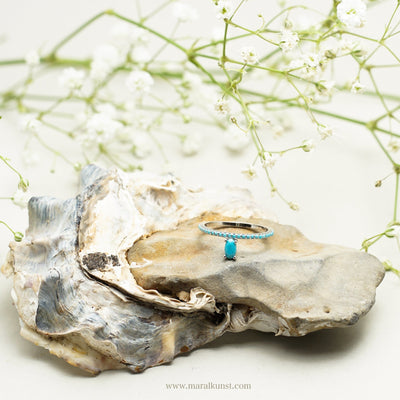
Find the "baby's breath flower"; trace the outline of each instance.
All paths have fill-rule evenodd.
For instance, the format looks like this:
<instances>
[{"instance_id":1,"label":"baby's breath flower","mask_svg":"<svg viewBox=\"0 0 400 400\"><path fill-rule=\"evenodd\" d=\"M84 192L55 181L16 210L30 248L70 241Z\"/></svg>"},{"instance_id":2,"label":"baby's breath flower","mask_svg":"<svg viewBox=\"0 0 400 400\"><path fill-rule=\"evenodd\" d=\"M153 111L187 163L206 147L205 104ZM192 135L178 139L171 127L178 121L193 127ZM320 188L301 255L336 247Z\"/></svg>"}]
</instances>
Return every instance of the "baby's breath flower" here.
<instances>
[{"instance_id":1,"label":"baby's breath flower","mask_svg":"<svg viewBox=\"0 0 400 400\"><path fill-rule=\"evenodd\" d=\"M303 98L304 102L309 105L313 103L314 103L315 99L314 95L310 93L309 94L305 94Z\"/></svg>"},{"instance_id":2,"label":"baby's breath flower","mask_svg":"<svg viewBox=\"0 0 400 400\"><path fill-rule=\"evenodd\" d=\"M214 106L214 108L216 112L219 116L225 116L230 113L230 106L227 100L226 100L222 98L220 99L218 99Z\"/></svg>"},{"instance_id":3,"label":"baby's breath flower","mask_svg":"<svg viewBox=\"0 0 400 400\"><path fill-rule=\"evenodd\" d=\"M117 111L114 105L113 105L109 103L103 103L105 104L101 104L96 107L97 112L101 114L104 114L113 119L116 119L117 115Z\"/></svg>"},{"instance_id":4,"label":"baby's breath flower","mask_svg":"<svg viewBox=\"0 0 400 400\"><path fill-rule=\"evenodd\" d=\"M236 127L232 127L224 132L224 144L226 148L233 152L238 153L244 150L248 145L250 141L248 134L240 130Z\"/></svg>"},{"instance_id":5,"label":"baby's breath flower","mask_svg":"<svg viewBox=\"0 0 400 400\"><path fill-rule=\"evenodd\" d=\"M101 144L108 144L113 140L117 133L122 127L121 123L111 118L108 114L104 113L96 113L87 120L86 127L86 133L81 139L85 145L90 146Z\"/></svg>"},{"instance_id":6,"label":"baby's breath flower","mask_svg":"<svg viewBox=\"0 0 400 400\"><path fill-rule=\"evenodd\" d=\"M388 150L392 152L396 152L400 150L400 140L396 139L391 139L388 144Z\"/></svg>"},{"instance_id":7,"label":"baby's breath flower","mask_svg":"<svg viewBox=\"0 0 400 400\"><path fill-rule=\"evenodd\" d=\"M329 125L323 124L319 124L317 128L322 140L324 140L333 135L333 130Z\"/></svg>"},{"instance_id":8,"label":"baby's breath flower","mask_svg":"<svg viewBox=\"0 0 400 400\"><path fill-rule=\"evenodd\" d=\"M279 137L283 135L285 133L285 129L282 125L278 123L275 123L271 125L271 129L273 134L275 137Z\"/></svg>"},{"instance_id":9,"label":"baby's breath flower","mask_svg":"<svg viewBox=\"0 0 400 400\"><path fill-rule=\"evenodd\" d=\"M29 149L27 149L22 152L22 160L25 165L25 166L30 167L36 165L37 165L40 160L38 153L35 152Z\"/></svg>"},{"instance_id":10,"label":"baby's breath flower","mask_svg":"<svg viewBox=\"0 0 400 400\"><path fill-rule=\"evenodd\" d=\"M284 29L287 30L292 30L293 26L294 26L293 21L294 20L292 20L287 16L285 19L283 25L284 23Z\"/></svg>"},{"instance_id":11,"label":"baby's breath flower","mask_svg":"<svg viewBox=\"0 0 400 400\"><path fill-rule=\"evenodd\" d=\"M291 209L295 211L298 211L300 208L298 204L294 202L289 202L288 204Z\"/></svg>"},{"instance_id":12,"label":"baby's breath flower","mask_svg":"<svg viewBox=\"0 0 400 400\"><path fill-rule=\"evenodd\" d=\"M301 76L307 79L317 79L321 72L322 72L322 68L327 60L322 54L314 53L308 53L300 56L299 58L292 60L288 67L289 70L298 70Z\"/></svg>"},{"instance_id":13,"label":"baby's breath flower","mask_svg":"<svg viewBox=\"0 0 400 400\"><path fill-rule=\"evenodd\" d=\"M132 30L131 26L126 23L122 22L119 22L113 26L110 32L111 39L113 43L117 46L124 44L129 44L129 46L132 42Z\"/></svg>"},{"instance_id":14,"label":"baby's breath flower","mask_svg":"<svg viewBox=\"0 0 400 400\"><path fill-rule=\"evenodd\" d=\"M71 92L75 91L81 88L83 84L85 75L84 71L75 69L76 68L70 67L65 69L64 69L62 73L59 78L59 84L64 88L70 91Z\"/></svg>"},{"instance_id":15,"label":"baby's breath flower","mask_svg":"<svg viewBox=\"0 0 400 400\"><path fill-rule=\"evenodd\" d=\"M133 145L132 149L132 153L137 157L141 159L145 158L151 154L152 146L150 141L148 137L145 133L139 132L135 132L132 138Z\"/></svg>"},{"instance_id":16,"label":"baby's breath flower","mask_svg":"<svg viewBox=\"0 0 400 400\"><path fill-rule=\"evenodd\" d=\"M20 126L23 131L34 133L38 133L42 126L42 122L37 119L36 116L32 115L33 114L29 114L23 116L20 121Z\"/></svg>"},{"instance_id":17,"label":"baby's breath flower","mask_svg":"<svg viewBox=\"0 0 400 400\"><path fill-rule=\"evenodd\" d=\"M115 67L121 62L121 58L120 54L115 46L108 44L104 44L97 47L94 52L93 59L96 62L102 62L109 65L111 67Z\"/></svg>"},{"instance_id":18,"label":"baby's breath flower","mask_svg":"<svg viewBox=\"0 0 400 400\"><path fill-rule=\"evenodd\" d=\"M197 74L193 73L189 71L185 71L183 77L182 81L182 85L186 88L194 89L202 85L202 81L201 77Z\"/></svg>"},{"instance_id":19,"label":"baby's breath flower","mask_svg":"<svg viewBox=\"0 0 400 400\"><path fill-rule=\"evenodd\" d=\"M189 4L185 4L181 2L177 2L173 7L173 13L176 18L181 22L189 22L194 21L198 19L198 13L196 9L190 5Z\"/></svg>"},{"instance_id":20,"label":"baby's breath flower","mask_svg":"<svg viewBox=\"0 0 400 400\"><path fill-rule=\"evenodd\" d=\"M149 92L151 87L154 83L152 76L148 72L139 70L137 71L132 71L129 75L126 80L126 85L129 91L136 96L140 97L144 94Z\"/></svg>"},{"instance_id":21,"label":"baby's breath flower","mask_svg":"<svg viewBox=\"0 0 400 400\"><path fill-rule=\"evenodd\" d=\"M19 232L14 232L14 240L17 242L21 242L24 236L23 233Z\"/></svg>"},{"instance_id":22,"label":"baby's breath flower","mask_svg":"<svg viewBox=\"0 0 400 400\"><path fill-rule=\"evenodd\" d=\"M263 167L266 168L271 168L275 165L277 160L277 156L275 154L267 153L264 153L264 157L261 161Z\"/></svg>"},{"instance_id":23,"label":"baby's breath flower","mask_svg":"<svg viewBox=\"0 0 400 400\"><path fill-rule=\"evenodd\" d=\"M250 46L246 46L241 49L241 56L244 63L249 64L256 64L258 61L258 55L254 47Z\"/></svg>"},{"instance_id":24,"label":"baby's breath flower","mask_svg":"<svg viewBox=\"0 0 400 400\"><path fill-rule=\"evenodd\" d=\"M281 32L281 38L279 43L280 47L284 53L290 52L290 51L294 49L299 41L299 38L297 33L292 31L293 30L285 29Z\"/></svg>"},{"instance_id":25,"label":"baby's breath flower","mask_svg":"<svg viewBox=\"0 0 400 400\"><path fill-rule=\"evenodd\" d=\"M289 64L287 68L289 70L298 70L303 67L304 67L305 64L303 58L301 57L293 59L292 59Z\"/></svg>"},{"instance_id":26,"label":"baby's breath flower","mask_svg":"<svg viewBox=\"0 0 400 400\"><path fill-rule=\"evenodd\" d=\"M301 147L302 148L304 152L311 152L315 147L315 146L314 142L310 139L307 139L303 141Z\"/></svg>"},{"instance_id":27,"label":"baby's breath flower","mask_svg":"<svg viewBox=\"0 0 400 400\"><path fill-rule=\"evenodd\" d=\"M212 29L211 36L213 42L215 42L223 39L224 37L224 33L225 29L224 26L218 25Z\"/></svg>"},{"instance_id":28,"label":"baby's breath flower","mask_svg":"<svg viewBox=\"0 0 400 400\"><path fill-rule=\"evenodd\" d=\"M116 137L116 139L119 143L124 144L132 144L133 127L130 125L125 125L117 132ZM127 122L126 120L123 121Z\"/></svg>"},{"instance_id":29,"label":"baby's breath flower","mask_svg":"<svg viewBox=\"0 0 400 400\"><path fill-rule=\"evenodd\" d=\"M303 56L303 60L305 65L310 68L316 68L320 67L322 61L321 56L320 54L316 53L308 53Z\"/></svg>"},{"instance_id":30,"label":"baby's breath flower","mask_svg":"<svg viewBox=\"0 0 400 400\"><path fill-rule=\"evenodd\" d=\"M328 59L328 60L336 58L338 54L339 50L338 46L330 43L323 43L321 46L321 51L320 51L324 58Z\"/></svg>"},{"instance_id":31,"label":"baby's breath flower","mask_svg":"<svg viewBox=\"0 0 400 400\"><path fill-rule=\"evenodd\" d=\"M192 117L191 116L187 114L183 114L182 117L183 122L186 124L190 123L192 121ZM186 107L185 103L184 105L183 103L183 107Z\"/></svg>"},{"instance_id":32,"label":"baby's breath flower","mask_svg":"<svg viewBox=\"0 0 400 400\"><path fill-rule=\"evenodd\" d=\"M90 78L98 82L103 81L108 75L111 71L111 69L109 65L103 62L97 62L93 61L91 64L90 74Z\"/></svg>"},{"instance_id":33,"label":"baby's breath flower","mask_svg":"<svg viewBox=\"0 0 400 400\"><path fill-rule=\"evenodd\" d=\"M362 84L358 81L360 80L355 80L357 81L354 81L351 88L351 92L354 93L362 93L364 91L365 87L366 86Z\"/></svg>"},{"instance_id":34,"label":"baby's breath flower","mask_svg":"<svg viewBox=\"0 0 400 400\"><path fill-rule=\"evenodd\" d=\"M136 110L137 104L136 105L135 101L129 100L123 103L123 109L128 112L134 112Z\"/></svg>"},{"instance_id":35,"label":"baby's breath flower","mask_svg":"<svg viewBox=\"0 0 400 400\"><path fill-rule=\"evenodd\" d=\"M337 16L340 21L345 25L358 28L363 26L366 21L366 7L365 3L361 0L342 0L337 6Z\"/></svg>"},{"instance_id":36,"label":"baby's breath flower","mask_svg":"<svg viewBox=\"0 0 400 400\"><path fill-rule=\"evenodd\" d=\"M76 162L78 163L74 163L73 167L76 172L80 172L81 171L83 166L82 165L80 162Z\"/></svg>"},{"instance_id":37,"label":"baby's breath flower","mask_svg":"<svg viewBox=\"0 0 400 400\"><path fill-rule=\"evenodd\" d=\"M130 55L131 55L132 62L133 61L137 63L142 64L146 63L151 60L151 55L146 46L141 45L133 48Z\"/></svg>"},{"instance_id":38,"label":"baby's breath flower","mask_svg":"<svg viewBox=\"0 0 400 400\"><path fill-rule=\"evenodd\" d=\"M357 52L361 51L361 46L360 42L351 40L349 39L344 38L340 40L338 44L338 48L342 54Z\"/></svg>"},{"instance_id":39,"label":"baby's breath flower","mask_svg":"<svg viewBox=\"0 0 400 400\"><path fill-rule=\"evenodd\" d=\"M396 237L396 238L400 238L400 225L396 223L395 224L389 225L388 228L385 233L386 236L391 238Z\"/></svg>"},{"instance_id":40,"label":"baby's breath flower","mask_svg":"<svg viewBox=\"0 0 400 400\"><path fill-rule=\"evenodd\" d=\"M25 59L26 64L30 67L34 67L40 64L40 57L37 51L38 50L31 50L26 54Z\"/></svg>"},{"instance_id":41,"label":"baby's breath flower","mask_svg":"<svg viewBox=\"0 0 400 400\"><path fill-rule=\"evenodd\" d=\"M257 173L255 169L252 165L248 165L246 168L241 171L249 180L253 180L257 175Z\"/></svg>"},{"instance_id":42,"label":"baby's breath flower","mask_svg":"<svg viewBox=\"0 0 400 400\"><path fill-rule=\"evenodd\" d=\"M202 136L197 133L193 132L190 134L185 136L182 142L182 151L184 155L188 156L192 156L198 153L201 147L202 141L203 143Z\"/></svg>"},{"instance_id":43,"label":"baby's breath flower","mask_svg":"<svg viewBox=\"0 0 400 400\"><path fill-rule=\"evenodd\" d=\"M114 45L119 48L126 48L132 45L140 45L144 44L148 42L148 36L145 30L137 27L133 27L129 24L124 22L120 22L113 26L110 32L111 40Z\"/></svg>"},{"instance_id":44,"label":"baby's breath flower","mask_svg":"<svg viewBox=\"0 0 400 400\"><path fill-rule=\"evenodd\" d=\"M93 80L97 81L101 81L105 79L112 70L119 65L122 61L121 54L115 46L107 44L102 45L97 47L94 52L93 59L91 66L90 76Z\"/></svg>"},{"instance_id":45,"label":"baby's breath flower","mask_svg":"<svg viewBox=\"0 0 400 400\"><path fill-rule=\"evenodd\" d=\"M141 28L137 27L131 27L131 31L130 38L133 44L137 45L138 44L145 44L149 41L149 37L147 31Z\"/></svg>"},{"instance_id":46,"label":"baby's breath flower","mask_svg":"<svg viewBox=\"0 0 400 400\"><path fill-rule=\"evenodd\" d=\"M12 198L13 203L21 208L26 208L29 200L31 196L30 195L27 191L23 191L22 189L18 188L16 192L14 194Z\"/></svg>"},{"instance_id":47,"label":"baby's breath flower","mask_svg":"<svg viewBox=\"0 0 400 400\"><path fill-rule=\"evenodd\" d=\"M19 182L18 185L18 189L24 192L27 192L29 187L29 181L26 179L22 177L21 177Z\"/></svg>"},{"instance_id":48,"label":"baby's breath flower","mask_svg":"<svg viewBox=\"0 0 400 400\"><path fill-rule=\"evenodd\" d=\"M231 2L229 1L223 1L225 0L216 2L217 12L218 10L217 17L219 19L223 19L227 18L229 19L233 11L233 6Z\"/></svg>"},{"instance_id":49,"label":"baby's breath flower","mask_svg":"<svg viewBox=\"0 0 400 400\"><path fill-rule=\"evenodd\" d=\"M335 86L335 81L330 81L322 80L318 82L317 88L321 95L330 96L332 95L333 90Z\"/></svg>"}]
</instances>

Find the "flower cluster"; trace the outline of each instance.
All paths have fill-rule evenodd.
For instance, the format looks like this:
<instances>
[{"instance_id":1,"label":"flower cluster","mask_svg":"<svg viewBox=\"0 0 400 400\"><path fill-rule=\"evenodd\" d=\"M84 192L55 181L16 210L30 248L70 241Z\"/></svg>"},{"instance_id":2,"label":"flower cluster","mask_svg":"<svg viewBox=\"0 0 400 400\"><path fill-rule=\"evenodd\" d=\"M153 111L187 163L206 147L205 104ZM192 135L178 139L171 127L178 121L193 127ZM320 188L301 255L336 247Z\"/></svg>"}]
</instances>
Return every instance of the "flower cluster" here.
<instances>
[{"instance_id":1,"label":"flower cluster","mask_svg":"<svg viewBox=\"0 0 400 400\"><path fill-rule=\"evenodd\" d=\"M274 13L272 4L267 15L261 12L253 16L258 25L244 23L239 16L247 1L211 0L210 4L211 26L200 36L193 37L190 24L200 24L198 10L183 0L162 3L147 13L130 18L109 10L90 20L49 50L32 50L17 62L26 64L27 76L21 83L2 93L0 106L7 108L12 104L22 113L21 128L26 134L27 144L23 154L26 164L35 163L35 154L28 149L34 140L78 170L86 163L93 162L112 164L129 171L142 167L142 160L155 152L165 165L170 165L170 144L173 140L182 156L189 157L196 155L208 144L200 124L212 125L224 144L226 153L243 163L242 173L251 180L264 173L272 191L294 211L300 207L284 195L274 180L276 170L290 151L311 153L323 140L329 142L334 133L335 119L364 126L384 152L397 178L400 174L398 164L391 156L399 150L398 134L393 130L399 120L398 109L390 103L397 98L381 92L378 87L376 69L399 65L398 58L391 48L391 39L397 35L399 7L395 7L383 34L373 37L367 36L361 28L367 24L368 10L364 0L336 0L328 13L313 10L306 4L283 6ZM116 22L104 42L96 44L85 58L61 57L63 47L96 20L106 15ZM343 96L370 96L383 111L376 117L341 114L330 108L330 101L339 94ZM64 135L78 147L73 160L46 143L44 134L49 131ZM58 74L59 92L46 96L36 93L32 83L54 69ZM292 110L300 110L308 120L310 129L302 132L291 119ZM152 18L162 15L172 21L173 31L161 32ZM18 190L10 199L20 206L26 204L25 191ZM393 64L382 63L381 55L384 51ZM309 22L302 20L305 14L310 18ZM295 129L300 136L289 135ZM383 134L388 136L388 140L381 140Z\"/></svg>"},{"instance_id":2,"label":"flower cluster","mask_svg":"<svg viewBox=\"0 0 400 400\"><path fill-rule=\"evenodd\" d=\"M365 24L366 20L366 4L361 0L342 0L337 7L337 15L339 20L345 25L352 27L360 28Z\"/></svg>"}]
</instances>

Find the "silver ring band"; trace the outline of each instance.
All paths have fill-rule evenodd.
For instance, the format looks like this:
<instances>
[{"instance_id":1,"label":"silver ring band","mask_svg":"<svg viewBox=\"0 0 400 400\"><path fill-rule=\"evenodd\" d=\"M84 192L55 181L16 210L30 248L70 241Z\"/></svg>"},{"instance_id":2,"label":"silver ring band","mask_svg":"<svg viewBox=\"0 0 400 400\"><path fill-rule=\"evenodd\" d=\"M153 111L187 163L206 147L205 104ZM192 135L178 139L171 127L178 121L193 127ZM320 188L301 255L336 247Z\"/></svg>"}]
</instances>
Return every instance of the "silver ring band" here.
<instances>
[{"instance_id":1,"label":"silver ring band","mask_svg":"<svg viewBox=\"0 0 400 400\"><path fill-rule=\"evenodd\" d=\"M261 239L269 237L273 235L273 230L270 228L261 225L244 222L230 221L211 221L207 222L203 222L199 224L199 228L202 232L213 235L227 238L240 239ZM235 228L239 228L260 232L262 233L248 235L244 234L240 234L229 232L220 231L219 229L226 227Z\"/></svg>"},{"instance_id":2,"label":"silver ring band","mask_svg":"<svg viewBox=\"0 0 400 400\"><path fill-rule=\"evenodd\" d=\"M225 238L225 259L232 260L236 260L237 239L264 239L273 235L274 233L272 229L261 225L244 222L230 221L209 221L207 222L203 222L198 225L199 229L204 233ZM240 228L250 230L257 232L252 234L242 234L224 231L219 229L228 228Z\"/></svg>"}]
</instances>

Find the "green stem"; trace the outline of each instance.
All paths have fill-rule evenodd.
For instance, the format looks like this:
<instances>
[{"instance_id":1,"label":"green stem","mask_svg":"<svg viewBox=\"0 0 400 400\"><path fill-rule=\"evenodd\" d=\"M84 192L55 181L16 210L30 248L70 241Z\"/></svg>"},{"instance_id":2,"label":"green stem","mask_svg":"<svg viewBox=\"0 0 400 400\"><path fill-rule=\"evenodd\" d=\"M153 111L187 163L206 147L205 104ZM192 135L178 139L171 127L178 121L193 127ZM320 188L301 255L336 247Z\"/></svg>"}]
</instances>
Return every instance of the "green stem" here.
<instances>
[{"instance_id":1,"label":"green stem","mask_svg":"<svg viewBox=\"0 0 400 400\"><path fill-rule=\"evenodd\" d=\"M102 11L91 18L85 22L72 32L63 39L57 43L49 53L49 57L55 57L57 52L65 45L82 31L87 27L97 20L101 18L101 17L110 13L110 11Z\"/></svg>"},{"instance_id":2,"label":"green stem","mask_svg":"<svg viewBox=\"0 0 400 400\"><path fill-rule=\"evenodd\" d=\"M146 21L157 14L161 11L173 1L175 0L167 0L159 6L157 7L148 14L140 19L140 20L142 23Z\"/></svg>"},{"instance_id":3,"label":"green stem","mask_svg":"<svg viewBox=\"0 0 400 400\"><path fill-rule=\"evenodd\" d=\"M320 14L318 11L313 9L306 6L300 5L295 5L286 8L282 10L268 21L264 26L263 29L265 29L270 25L278 18L285 13L297 8L310 10L316 12Z\"/></svg>"},{"instance_id":4,"label":"green stem","mask_svg":"<svg viewBox=\"0 0 400 400\"><path fill-rule=\"evenodd\" d=\"M265 41L273 45L278 46L279 46L279 44L269 39L268 39L259 33L257 32L242 26L229 20L227 23L237 28L245 31L251 34L252 35L256 36Z\"/></svg>"},{"instance_id":5,"label":"green stem","mask_svg":"<svg viewBox=\"0 0 400 400\"><path fill-rule=\"evenodd\" d=\"M224 43L224 39L220 39L222 40L213 41L204 45L194 48L193 51L195 52L211 47L215 46L219 44L223 44ZM226 38L226 42L233 41L239 39L240 39L251 36L250 32L245 34L239 35Z\"/></svg>"},{"instance_id":6,"label":"green stem","mask_svg":"<svg viewBox=\"0 0 400 400\"><path fill-rule=\"evenodd\" d=\"M70 96L60 98L56 101L48 108L40 112L37 118L39 119L37 120L42 120L42 119L45 115L49 114L61 104L64 102L69 100L71 96L69 95Z\"/></svg>"},{"instance_id":7,"label":"green stem","mask_svg":"<svg viewBox=\"0 0 400 400\"><path fill-rule=\"evenodd\" d=\"M381 94L375 80L371 70L368 69L367 71L373 85L376 93L380 100L383 106L387 113L389 113L390 112L386 104L385 100Z\"/></svg>"},{"instance_id":8,"label":"green stem","mask_svg":"<svg viewBox=\"0 0 400 400\"><path fill-rule=\"evenodd\" d=\"M21 181L22 179L23 181L23 176L10 164L6 158L0 155L0 160L2 160L11 170L17 174Z\"/></svg>"},{"instance_id":9,"label":"green stem","mask_svg":"<svg viewBox=\"0 0 400 400\"><path fill-rule=\"evenodd\" d=\"M0 66L15 65L21 64L25 64L27 62L23 59L13 59L9 60L0 60Z\"/></svg>"},{"instance_id":10,"label":"green stem","mask_svg":"<svg viewBox=\"0 0 400 400\"><path fill-rule=\"evenodd\" d=\"M236 8L233 12L229 19L229 21L231 21L238 11L245 1L248 1L246 0L241 0L237 7Z\"/></svg>"},{"instance_id":11,"label":"green stem","mask_svg":"<svg viewBox=\"0 0 400 400\"><path fill-rule=\"evenodd\" d=\"M394 117L393 113L400 109L400 105L397 106L390 110L387 110L387 112L376 118L375 121L376 123L389 116L390 118L394 118L395 120L399 121L398 118Z\"/></svg>"},{"instance_id":12,"label":"green stem","mask_svg":"<svg viewBox=\"0 0 400 400\"><path fill-rule=\"evenodd\" d=\"M0 224L2 224L8 228L10 232L14 235L17 233L5 222L1 220L0 219Z\"/></svg>"},{"instance_id":13,"label":"green stem","mask_svg":"<svg viewBox=\"0 0 400 400\"><path fill-rule=\"evenodd\" d=\"M42 146L51 152L56 156L60 157L61 158L67 163L73 166L75 164L72 162L67 158L60 152L54 149L50 146L44 141L42 139L38 134L34 134L35 137L39 142Z\"/></svg>"},{"instance_id":14,"label":"green stem","mask_svg":"<svg viewBox=\"0 0 400 400\"><path fill-rule=\"evenodd\" d=\"M42 119L41 121L43 125L44 125L52 129L64 134L69 137L72 138L73 138L73 134L72 133L61 128L57 126Z\"/></svg>"},{"instance_id":15,"label":"green stem","mask_svg":"<svg viewBox=\"0 0 400 400\"><path fill-rule=\"evenodd\" d=\"M229 23L225 22L224 33L223 43L222 56L222 64L223 68L226 60L226 46L227 40L228 24Z\"/></svg>"},{"instance_id":16,"label":"green stem","mask_svg":"<svg viewBox=\"0 0 400 400\"><path fill-rule=\"evenodd\" d=\"M400 276L400 270L397 269L392 266L388 266L390 265L385 264L385 271L391 272L395 273L399 278Z\"/></svg>"},{"instance_id":17,"label":"green stem","mask_svg":"<svg viewBox=\"0 0 400 400\"><path fill-rule=\"evenodd\" d=\"M380 44L396 59L396 62L397 60L400 64L400 58L394 53L392 49L388 47L385 43Z\"/></svg>"},{"instance_id":18,"label":"green stem","mask_svg":"<svg viewBox=\"0 0 400 400\"><path fill-rule=\"evenodd\" d=\"M398 203L399 185L399 177L400 173L398 172L396 172L396 181L395 192L394 209L393 220L394 222L397 221L397 211Z\"/></svg>"},{"instance_id":19,"label":"green stem","mask_svg":"<svg viewBox=\"0 0 400 400\"><path fill-rule=\"evenodd\" d=\"M292 80L288 77L287 78L288 83L292 85L292 86L303 100L305 109L311 120L313 122L317 124L319 124L318 123L310 107L306 98L303 94L297 87Z\"/></svg>"},{"instance_id":20,"label":"green stem","mask_svg":"<svg viewBox=\"0 0 400 400\"><path fill-rule=\"evenodd\" d=\"M342 30L340 31L335 32L329 36L332 36L338 33L341 34L345 34L356 37L369 41L372 41L376 43L380 42L376 39L368 37L364 35L359 34L354 32L349 31L345 31Z\"/></svg>"},{"instance_id":21,"label":"green stem","mask_svg":"<svg viewBox=\"0 0 400 400\"><path fill-rule=\"evenodd\" d=\"M225 86L216 80L213 75L200 64L196 59L192 58L188 60L206 75L208 76L211 81L212 82L219 87L220 87L223 92L231 97L240 104L240 102L238 98Z\"/></svg>"},{"instance_id":22,"label":"green stem","mask_svg":"<svg viewBox=\"0 0 400 400\"><path fill-rule=\"evenodd\" d=\"M396 166L396 164L395 162L387 150L383 145L374 131L374 129L370 129L370 131L374 138L377 142L379 146L384 153L392 164L394 166Z\"/></svg>"},{"instance_id":23,"label":"green stem","mask_svg":"<svg viewBox=\"0 0 400 400\"><path fill-rule=\"evenodd\" d=\"M367 127L370 123L369 121L365 121L359 120L346 116L335 113L330 112L310 107L310 111L311 110L315 113L328 116L356 124ZM375 126L374 129L376 131L400 138L400 134L397 134L385 129Z\"/></svg>"},{"instance_id":24,"label":"green stem","mask_svg":"<svg viewBox=\"0 0 400 400\"><path fill-rule=\"evenodd\" d=\"M381 233L364 240L362 244L362 249L365 249L363 250L368 251L369 247L370 247L380 240L381 238L385 236L385 233Z\"/></svg>"},{"instance_id":25,"label":"green stem","mask_svg":"<svg viewBox=\"0 0 400 400\"><path fill-rule=\"evenodd\" d=\"M153 63L158 56L163 52L168 45L169 44L168 42L164 42L163 44L156 52L146 64L146 68L152 63ZM177 22L174 26L169 36L172 38L176 32L179 26L179 21L177 21ZM170 2L170 1L171 0L167 1Z\"/></svg>"},{"instance_id":26,"label":"green stem","mask_svg":"<svg viewBox=\"0 0 400 400\"><path fill-rule=\"evenodd\" d=\"M371 125L371 121L365 121L360 120L339 114L319 109L313 107L309 107L310 111L314 113L328 116L334 118L353 123L359 125L367 127ZM262 93L247 89L242 88L241 91L248 94L255 96L260 97L268 101L273 101L282 103L289 107L303 108L303 106L297 103L290 102L290 100L282 99L276 97L272 98ZM383 133L396 137L400 138L400 134L394 133L386 129L374 126L374 130ZM377 122L374 119L372 122Z\"/></svg>"},{"instance_id":27,"label":"green stem","mask_svg":"<svg viewBox=\"0 0 400 400\"><path fill-rule=\"evenodd\" d=\"M187 50L182 46L173 40L158 32L147 26L142 24L142 23L135 21L124 16L119 14L113 10L109 10L106 14L121 20L125 21L129 23L145 30L165 41L177 48L186 54Z\"/></svg>"},{"instance_id":28,"label":"green stem","mask_svg":"<svg viewBox=\"0 0 400 400\"><path fill-rule=\"evenodd\" d=\"M397 4L390 18L388 23L385 28L385 30L382 36L382 39L384 39L386 35L387 34L391 24L400 5L400 4L398 1Z\"/></svg>"}]
</instances>

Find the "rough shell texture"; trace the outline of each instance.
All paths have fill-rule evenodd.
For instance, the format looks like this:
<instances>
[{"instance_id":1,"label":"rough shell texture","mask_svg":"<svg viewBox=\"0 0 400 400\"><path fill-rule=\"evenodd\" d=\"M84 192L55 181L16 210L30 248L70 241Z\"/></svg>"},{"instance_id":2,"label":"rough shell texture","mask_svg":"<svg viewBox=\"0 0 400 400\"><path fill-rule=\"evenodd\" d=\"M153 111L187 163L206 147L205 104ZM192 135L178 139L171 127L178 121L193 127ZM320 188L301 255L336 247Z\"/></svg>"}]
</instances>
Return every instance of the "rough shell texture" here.
<instances>
[{"instance_id":1,"label":"rough shell texture","mask_svg":"<svg viewBox=\"0 0 400 400\"><path fill-rule=\"evenodd\" d=\"M310 242L295 228L277 224L274 217L251 201L248 191L232 188L219 193L186 187L172 176L157 176L141 172L127 174L117 170L106 171L94 166L87 166L82 172L82 193L75 198L63 201L48 197L32 198L29 203L29 227L22 243L11 242L7 263L3 267L3 272L14 277L14 285L12 295L20 317L22 336L72 364L94 373L107 369L128 368L135 372L172 360L177 354L191 350L217 338L226 331L240 331L250 328L296 337L318 329L352 325L373 306L375 289L384 275L383 267L373 256L349 249ZM267 240L239 240L237 261L224 261L221 239L202 234L197 227L199 220L220 218L248 220L272 225L276 234Z\"/></svg>"}]
</instances>

